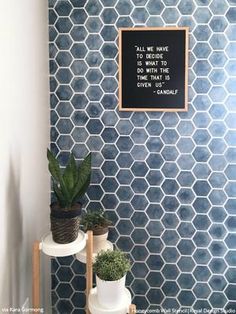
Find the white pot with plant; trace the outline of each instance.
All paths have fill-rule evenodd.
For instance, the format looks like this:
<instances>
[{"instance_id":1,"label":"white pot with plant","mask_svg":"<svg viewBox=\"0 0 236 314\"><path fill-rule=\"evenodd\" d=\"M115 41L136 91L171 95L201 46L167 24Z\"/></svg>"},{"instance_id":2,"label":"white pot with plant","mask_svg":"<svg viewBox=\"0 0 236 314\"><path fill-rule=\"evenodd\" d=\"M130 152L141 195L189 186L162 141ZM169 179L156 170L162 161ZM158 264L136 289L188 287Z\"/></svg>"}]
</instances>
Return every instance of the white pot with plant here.
<instances>
[{"instance_id":1,"label":"white pot with plant","mask_svg":"<svg viewBox=\"0 0 236 314\"><path fill-rule=\"evenodd\" d=\"M119 250L109 250L105 251L101 251L97 256L94 263L93 268L96 274L97 292L97 296L99 304L105 308L110 309L119 307L123 305L125 293L125 286L126 274L130 267L130 262L125 253Z\"/></svg>"},{"instance_id":2,"label":"white pot with plant","mask_svg":"<svg viewBox=\"0 0 236 314\"><path fill-rule=\"evenodd\" d=\"M82 215L81 224L82 226L83 224L83 229L86 233L89 230L93 231L93 253L97 254L99 252L102 250L107 250L105 249L111 248L111 246L109 242L107 242L108 232L108 227L112 225L112 222L106 217L106 213L102 210L100 209L98 210L89 210Z\"/></svg>"}]
</instances>

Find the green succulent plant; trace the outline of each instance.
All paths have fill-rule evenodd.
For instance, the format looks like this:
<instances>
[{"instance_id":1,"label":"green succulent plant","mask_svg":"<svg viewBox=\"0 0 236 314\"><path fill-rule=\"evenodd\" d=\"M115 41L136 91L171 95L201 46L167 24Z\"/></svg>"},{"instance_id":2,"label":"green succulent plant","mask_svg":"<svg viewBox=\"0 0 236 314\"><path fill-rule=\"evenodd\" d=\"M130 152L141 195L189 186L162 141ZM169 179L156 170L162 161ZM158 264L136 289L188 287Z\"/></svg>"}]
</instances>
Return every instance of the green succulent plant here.
<instances>
[{"instance_id":1,"label":"green succulent plant","mask_svg":"<svg viewBox=\"0 0 236 314\"><path fill-rule=\"evenodd\" d=\"M90 183L91 173L91 153L88 154L79 165L77 165L74 157L73 153L70 154L68 162L65 169L61 169L58 161L50 150L48 148L47 153L48 163L48 168L52 176L53 188L57 201L61 208L68 210L70 210L73 205L77 203L78 199L82 197L85 193Z\"/></svg>"},{"instance_id":2,"label":"green succulent plant","mask_svg":"<svg viewBox=\"0 0 236 314\"><path fill-rule=\"evenodd\" d=\"M83 226L85 231L90 230L94 230L102 228L106 228L112 224L112 223L107 217L106 219L105 212L101 209L97 210L89 210L85 213L82 215L81 222L80 222Z\"/></svg>"},{"instance_id":3,"label":"green succulent plant","mask_svg":"<svg viewBox=\"0 0 236 314\"><path fill-rule=\"evenodd\" d=\"M94 271L101 280L110 281L115 281L121 279L126 273L126 272L130 270L130 262L125 253L119 250L113 250L115 251L107 250L106 251L102 251L97 255L95 259L95 263L93 265L93 269Z\"/></svg>"}]
</instances>

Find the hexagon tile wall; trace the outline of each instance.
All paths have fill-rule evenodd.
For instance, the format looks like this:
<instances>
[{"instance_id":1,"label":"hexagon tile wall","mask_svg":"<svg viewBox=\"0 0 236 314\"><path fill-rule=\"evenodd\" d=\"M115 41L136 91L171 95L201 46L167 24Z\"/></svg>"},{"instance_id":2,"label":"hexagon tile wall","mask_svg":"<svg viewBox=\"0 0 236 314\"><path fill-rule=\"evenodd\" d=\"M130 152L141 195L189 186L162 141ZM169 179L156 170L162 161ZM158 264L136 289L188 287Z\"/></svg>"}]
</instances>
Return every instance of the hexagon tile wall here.
<instances>
[{"instance_id":1,"label":"hexagon tile wall","mask_svg":"<svg viewBox=\"0 0 236 314\"><path fill-rule=\"evenodd\" d=\"M49 0L50 69L51 91L51 140L53 150L60 155L62 163L72 149L78 159L89 151L93 151L93 172L92 185L87 194L86 206L95 208L104 207L116 225L111 232L111 240L120 248L130 253L134 263L128 277L128 285L133 295L133 300L139 310L178 309L207 310L220 308L235 313L236 309L236 76L236 0L59 0ZM171 25L190 26L189 110L185 113L120 113L117 108L117 52L117 28L132 26L166 26ZM84 266L72 257L52 260L52 300L54 313L84 313Z\"/></svg>"}]
</instances>

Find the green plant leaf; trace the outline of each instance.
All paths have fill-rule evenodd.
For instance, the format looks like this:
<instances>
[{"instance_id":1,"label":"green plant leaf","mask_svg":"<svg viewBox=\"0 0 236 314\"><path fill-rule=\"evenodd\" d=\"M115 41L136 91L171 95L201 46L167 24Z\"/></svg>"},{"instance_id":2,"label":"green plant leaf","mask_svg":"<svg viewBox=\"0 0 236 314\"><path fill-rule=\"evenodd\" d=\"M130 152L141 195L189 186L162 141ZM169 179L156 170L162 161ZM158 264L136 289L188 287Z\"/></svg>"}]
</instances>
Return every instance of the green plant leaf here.
<instances>
[{"instance_id":1,"label":"green plant leaf","mask_svg":"<svg viewBox=\"0 0 236 314\"><path fill-rule=\"evenodd\" d=\"M86 191L89 185L91 177L91 153L89 153L81 163L81 164L78 171L78 180L74 189L73 198L74 201L77 198L82 196Z\"/></svg>"},{"instance_id":2,"label":"green plant leaf","mask_svg":"<svg viewBox=\"0 0 236 314\"><path fill-rule=\"evenodd\" d=\"M47 150L47 157L49 162L48 167L50 172L52 176L55 181L60 182L62 177L61 170L59 164L57 160L48 148Z\"/></svg>"},{"instance_id":3,"label":"green plant leaf","mask_svg":"<svg viewBox=\"0 0 236 314\"><path fill-rule=\"evenodd\" d=\"M48 148L47 150L47 156L49 163L48 167L54 181L60 185L61 191L64 195L64 199L67 200L69 200L70 196L68 191L67 186L64 181L61 170L59 164L57 160Z\"/></svg>"},{"instance_id":4,"label":"green plant leaf","mask_svg":"<svg viewBox=\"0 0 236 314\"><path fill-rule=\"evenodd\" d=\"M74 167L72 163L73 155L71 154L67 165L64 172L63 177L63 179L68 188L69 191L72 191L74 186L76 182L75 178L74 173L78 173L77 172L76 166L74 170Z\"/></svg>"},{"instance_id":5,"label":"green plant leaf","mask_svg":"<svg viewBox=\"0 0 236 314\"><path fill-rule=\"evenodd\" d=\"M64 208L66 206L66 202L67 202L65 198L64 199L64 195L60 189L55 182L54 184L53 182L53 190L57 198L60 205Z\"/></svg>"},{"instance_id":6,"label":"green plant leaf","mask_svg":"<svg viewBox=\"0 0 236 314\"><path fill-rule=\"evenodd\" d=\"M71 168L73 172L74 180L74 182L77 182L78 180L78 174L76 162L73 153L71 156Z\"/></svg>"},{"instance_id":7,"label":"green plant leaf","mask_svg":"<svg viewBox=\"0 0 236 314\"><path fill-rule=\"evenodd\" d=\"M94 271L100 279L107 281L113 281L118 280L124 276L128 270L130 270L131 265L129 260L126 254L119 250L110 251L112 250L107 250L105 251L100 251L97 255L95 259L95 263L93 265L93 269Z\"/></svg>"},{"instance_id":8,"label":"green plant leaf","mask_svg":"<svg viewBox=\"0 0 236 314\"><path fill-rule=\"evenodd\" d=\"M59 204L62 207L70 208L74 204L76 203L78 197L81 197L86 191L90 183L91 171L91 153L87 155L78 168L72 152L69 159L69 160L64 171L61 170L60 166L58 161L49 149L47 151L47 156L49 163L48 167L52 177L53 184L53 188Z\"/></svg>"},{"instance_id":9,"label":"green plant leaf","mask_svg":"<svg viewBox=\"0 0 236 314\"><path fill-rule=\"evenodd\" d=\"M101 209L97 209L99 210L89 210L82 215L81 219L80 224L83 225L85 231L90 230L95 230L99 228L106 228L111 225L112 225L112 222L107 218L105 212Z\"/></svg>"},{"instance_id":10,"label":"green plant leaf","mask_svg":"<svg viewBox=\"0 0 236 314\"><path fill-rule=\"evenodd\" d=\"M82 187L78 192L73 199L74 202L75 200L81 198L86 192L90 184L90 178L91 180L90 175L87 179L87 180Z\"/></svg>"}]
</instances>

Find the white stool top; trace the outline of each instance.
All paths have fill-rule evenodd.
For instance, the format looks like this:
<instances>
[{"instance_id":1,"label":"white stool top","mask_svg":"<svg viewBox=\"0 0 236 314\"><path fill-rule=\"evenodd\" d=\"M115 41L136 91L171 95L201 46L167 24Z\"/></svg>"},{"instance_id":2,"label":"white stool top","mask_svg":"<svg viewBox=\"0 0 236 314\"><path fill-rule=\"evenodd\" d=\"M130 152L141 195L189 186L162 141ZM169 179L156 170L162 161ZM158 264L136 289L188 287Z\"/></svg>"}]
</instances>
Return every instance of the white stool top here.
<instances>
[{"instance_id":1,"label":"white stool top","mask_svg":"<svg viewBox=\"0 0 236 314\"><path fill-rule=\"evenodd\" d=\"M63 257L72 255L79 252L85 248L86 244L86 236L84 232L80 230L77 238L75 241L65 244L60 244L53 241L51 233L45 235L42 239L40 245L40 249L47 255L57 257Z\"/></svg>"},{"instance_id":2,"label":"white stool top","mask_svg":"<svg viewBox=\"0 0 236 314\"><path fill-rule=\"evenodd\" d=\"M86 252L86 248L84 248L84 249L77 253L76 255L76 259L83 263L86 263L86 259L87 255ZM105 243L103 248L101 249L104 250L113 250L113 244L109 241L107 240ZM95 259L95 258L97 254L98 253L93 253L93 263Z\"/></svg>"},{"instance_id":3,"label":"white stool top","mask_svg":"<svg viewBox=\"0 0 236 314\"><path fill-rule=\"evenodd\" d=\"M90 292L88 302L88 306L91 313L92 314L126 314L128 311L128 309L131 304L131 295L128 289L126 287L125 289L123 304L118 308L107 309L102 307L98 302L97 297L97 288L93 288Z\"/></svg>"}]
</instances>

